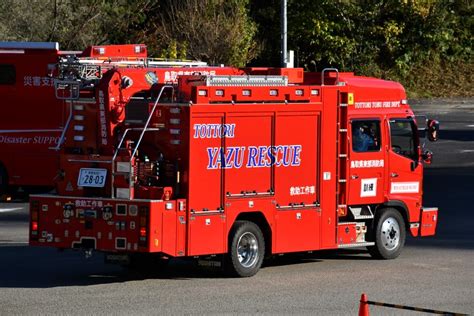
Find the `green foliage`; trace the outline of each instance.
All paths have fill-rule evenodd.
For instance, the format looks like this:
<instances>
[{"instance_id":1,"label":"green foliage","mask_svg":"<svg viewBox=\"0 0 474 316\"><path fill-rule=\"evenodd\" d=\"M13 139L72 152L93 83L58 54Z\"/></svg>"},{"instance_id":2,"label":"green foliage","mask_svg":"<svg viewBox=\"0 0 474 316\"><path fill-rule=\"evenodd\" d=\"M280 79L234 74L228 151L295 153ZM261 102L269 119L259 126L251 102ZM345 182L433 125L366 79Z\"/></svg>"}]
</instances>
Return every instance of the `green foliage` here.
<instances>
[{"instance_id":1,"label":"green foliage","mask_svg":"<svg viewBox=\"0 0 474 316\"><path fill-rule=\"evenodd\" d=\"M473 0L288 0L288 48L295 51L295 65L313 70L320 70L326 67L336 67L344 71L354 71L359 74L396 80L402 82L413 96L435 96L454 92L463 95L474 95L471 77L473 66L472 56ZM93 44L146 43L153 54L158 57L199 59L214 64L269 66L280 66L280 0L251 1L247 0L34 0L26 1L2 0L0 4L0 41L58 41L64 50L81 50ZM457 74L466 86L461 90Z\"/></svg>"},{"instance_id":2,"label":"green foliage","mask_svg":"<svg viewBox=\"0 0 474 316\"><path fill-rule=\"evenodd\" d=\"M144 19L144 9L148 8L155 1L147 0L85 0L78 1L72 0L33 0L29 1L1 0L0 5L0 40L7 41L58 41L63 49L70 50L83 50L86 46L110 43L116 43L115 40L124 40L124 36L118 36L119 33L129 34L130 29Z\"/></svg>"},{"instance_id":3,"label":"green foliage","mask_svg":"<svg viewBox=\"0 0 474 316\"><path fill-rule=\"evenodd\" d=\"M336 67L344 71L354 71L359 74L397 80L407 86L411 95L426 96L436 96L451 91L444 86L450 86L453 81L443 80L443 72L453 73L461 66L468 74L473 71L472 55L473 5L471 0L358 0L288 0L288 48L295 50L296 64L311 70L320 70L327 67ZM258 5L254 17L258 23L268 23L264 15L257 12L266 12L270 9L264 5ZM474 88L468 79L466 89L452 89L463 95L474 95ZM265 46L261 56L269 55L266 50L279 51L278 45ZM261 26L260 36L264 37L269 36ZM267 4L273 8L280 1L271 1ZM279 40L275 35L272 40L278 44ZM278 27L277 21L272 28ZM273 60L273 65L279 64ZM425 82L437 83L432 85Z\"/></svg>"},{"instance_id":4,"label":"green foliage","mask_svg":"<svg viewBox=\"0 0 474 316\"><path fill-rule=\"evenodd\" d=\"M156 51L160 51L159 56L170 58L185 57L207 61L211 64L218 64L223 63L238 66L244 66L254 58L258 51L258 46L254 40L257 30L256 24L248 16L248 0L204 0L200 1L194 0L166 0L161 4L161 13L154 15L151 19L152 27L148 28L143 39ZM155 40L150 42L151 37Z\"/></svg>"},{"instance_id":5,"label":"green foliage","mask_svg":"<svg viewBox=\"0 0 474 316\"><path fill-rule=\"evenodd\" d=\"M248 14L249 0L161 0L34 0L30 1L2 0L0 4L0 40L13 41L57 41L61 43L61 48L69 50L81 50L90 45L130 43L146 43L151 52L155 51L158 56L169 58L189 58L203 60L213 64L223 63L239 66L244 66L258 55L258 44L254 41L257 31L257 27Z\"/></svg>"}]
</instances>

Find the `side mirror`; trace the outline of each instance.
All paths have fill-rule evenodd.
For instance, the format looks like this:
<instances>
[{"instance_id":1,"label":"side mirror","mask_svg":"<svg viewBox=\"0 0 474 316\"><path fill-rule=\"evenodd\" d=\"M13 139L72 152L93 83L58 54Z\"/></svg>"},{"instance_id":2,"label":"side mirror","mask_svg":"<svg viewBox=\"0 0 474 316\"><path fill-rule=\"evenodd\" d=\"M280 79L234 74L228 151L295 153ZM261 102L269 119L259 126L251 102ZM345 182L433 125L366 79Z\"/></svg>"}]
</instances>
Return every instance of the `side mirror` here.
<instances>
[{"instance_id":1,"label":"side mirror","mask_svg":"<svg viewBox=\"0 0 474 316\"><path fill-rule=\"evenodd\" d=\"M438 140L439 126L439 122L436 120L429 119L427 123L428 136L428 140L432 142L436 141Z\"/></svg>"},{"instance_id":2,"label":"side mirror","mask_svg":"<svg viewBox=\"0 0 474 316\"><path fill-rule=\"evenodd\" d=\"M433 153L431 151L427 150L422 154L421 158L422 157L424 163L429 165L430 164L432 163L433 157Z\"/></svg>"}]
</instances>

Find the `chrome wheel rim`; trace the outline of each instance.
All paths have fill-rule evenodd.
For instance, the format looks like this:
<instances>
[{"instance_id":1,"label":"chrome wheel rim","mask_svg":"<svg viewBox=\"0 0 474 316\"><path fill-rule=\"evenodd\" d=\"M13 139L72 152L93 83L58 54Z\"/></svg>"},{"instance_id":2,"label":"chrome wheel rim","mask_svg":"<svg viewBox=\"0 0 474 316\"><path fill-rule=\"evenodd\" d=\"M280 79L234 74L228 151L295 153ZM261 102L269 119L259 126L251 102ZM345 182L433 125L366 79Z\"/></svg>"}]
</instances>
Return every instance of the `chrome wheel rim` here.
<instances>
[{"instance_id":1,"label":"chrome wheel rim","mask_svg":"<svg viewBox=\"0 0 474 316\"><path fill-rule=\"evenodd\" d=\"M250 232L245 232L239 239L237 245L237 253L239 262L243 267L247 268L251 267L257 263L258 257L258 244L256 236Z\"/></svg>"},{"instance_id":2,"label":"chrome wheel rim","mask_svg":"<svg viewBox=\"0 0 474 316\"><path fill-rule=\"evenodd\" d=\"M382 224L381 233L381 238L384 248L388 250L393 250L397 248L400 242L400 228L398 223L396 219L392 217L388 217Z\"/></svg>"}]
</instances>

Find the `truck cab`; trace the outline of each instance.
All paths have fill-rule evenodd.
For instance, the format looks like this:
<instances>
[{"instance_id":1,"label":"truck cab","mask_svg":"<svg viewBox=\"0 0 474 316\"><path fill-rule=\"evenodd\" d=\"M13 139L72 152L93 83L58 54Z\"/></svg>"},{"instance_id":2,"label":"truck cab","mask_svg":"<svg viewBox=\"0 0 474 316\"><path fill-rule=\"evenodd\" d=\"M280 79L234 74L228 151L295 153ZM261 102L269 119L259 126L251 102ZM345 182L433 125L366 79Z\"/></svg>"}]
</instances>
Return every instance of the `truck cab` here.
<instances>
[{"instance_id":1,"label":"truck cab","mask_svg":"<svg viewBox=\"0 0 474 316\"><path fill-rule=\"evenodd\" d=\"M424 164L431 163L431 156L421 152L423 139L419 138L420 130L428 129L429 121L419 122L427 126L419 126L414 114L405 98L403 88L397 83L380 81L376 82L372 79L366 80L364 93L358 89L359 78L348 78L347 82L351 87L350 97L352 101L348 111L348 132L349 138L347 186L347 206L351 219L372 219L372 234L368 234L369 240L376 240L377 231L382 236L385 247L373 246L369 248L375 256L388 258L398 255L396 251L404 241L404 236L400 231L408 229L414 237L420 235L420 218L430 218L431 222L422 224L421 235L430 234L434 226L432 221L437 219L437 211L432 208L422 208L423 182L423 172ZM377 87L386 85L383 94L377 95ZM433 128L430 133L437 134Z\"/></svg>"}]
</instances>

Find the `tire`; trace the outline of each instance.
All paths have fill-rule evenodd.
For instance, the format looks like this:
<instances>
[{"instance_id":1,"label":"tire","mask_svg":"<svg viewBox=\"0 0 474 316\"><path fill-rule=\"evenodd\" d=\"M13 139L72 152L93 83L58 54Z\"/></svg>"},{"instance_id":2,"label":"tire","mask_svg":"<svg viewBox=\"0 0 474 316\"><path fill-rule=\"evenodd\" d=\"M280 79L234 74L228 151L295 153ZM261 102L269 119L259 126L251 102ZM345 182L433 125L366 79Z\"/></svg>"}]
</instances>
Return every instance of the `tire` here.
<instances>
[{"instance_id":1,"label":"tire","mask_svg":"<svg viewBox=\"0 0 474 316\"><path fill-rule=\"evenodd\" d=\"M225 266L227 272L230 276L239 277L249 277L255 275L259 270L263 261L265 253L265 241L261 230L255 223L247 221L236 221L229 236L229 252L226 259Z\"/></svg>"},{"instance_id":2,"label":"tire","mask_svg":"<svg viewBox=\"0 0 474 316\"><path fill-rule=\"evenodd\" d=\"M406 238L406 229L404 220L399 211L393 208L386 208L381 210L377 213L374 225L374 230L371 235L373 236L372 240L376 244L367 248L372 257L379 259L393 259L399 256L404 246Z\"/></svg>"}]
</instances>

